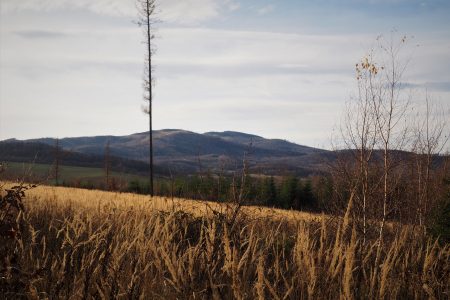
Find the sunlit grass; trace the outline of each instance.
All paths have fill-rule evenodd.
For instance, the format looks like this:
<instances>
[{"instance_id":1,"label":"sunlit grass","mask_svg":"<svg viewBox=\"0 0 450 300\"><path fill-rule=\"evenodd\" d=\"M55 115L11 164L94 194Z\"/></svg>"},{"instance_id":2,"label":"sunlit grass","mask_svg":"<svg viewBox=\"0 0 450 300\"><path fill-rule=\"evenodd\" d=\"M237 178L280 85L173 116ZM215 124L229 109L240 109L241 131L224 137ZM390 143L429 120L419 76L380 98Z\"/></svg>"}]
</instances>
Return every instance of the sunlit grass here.
<instances>
[{"instance_id":1,"label":"sunlit grass","mask_svg":"<svg viewBox=\"0 0 450 300\"><path fill-rule=\"evenodd\" d=\"M225 204L179 199L172 199L129 194L56 187L40 186L27 192L25 213L19 215L22 233L18 253L22 287L21 294L30 298L175 299L410 299L444 299L449 295L450 265L450 246L439 244L405 227L385 240L379 248L377 239L369 239L363 244L349 218L338 218L331 222L329 217L297 212L245 206L235 221L230 224ZM10 297L18 295L11 292Z\"/></svg>"}]
</instances>

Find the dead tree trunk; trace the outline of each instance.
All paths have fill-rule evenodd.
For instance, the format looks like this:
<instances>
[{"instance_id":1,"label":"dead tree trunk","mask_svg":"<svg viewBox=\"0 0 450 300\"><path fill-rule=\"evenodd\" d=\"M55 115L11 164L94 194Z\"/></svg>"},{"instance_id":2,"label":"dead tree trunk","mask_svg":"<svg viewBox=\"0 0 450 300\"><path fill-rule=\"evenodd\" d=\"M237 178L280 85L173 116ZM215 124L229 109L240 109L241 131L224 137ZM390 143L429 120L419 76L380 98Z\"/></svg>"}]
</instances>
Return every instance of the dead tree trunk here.
<instances>
[{"instance_id":1,"label":"dead tree trunk","mask_svg":"<svg viewBox=\"0 0 450 300\"><path fill-rule=\"evenodd\" d=\"M139 11L139 18L138 25L144 29L147 56L146 75L144 79L144 84L145 92L144 99L148 101L148 107L144 109L149 116L149 161L150 165L149 176L149 193L152 197L154 194L154 175L153 152L152 112L152 103L153 97L152 90L153 81L152 74L152 47L151 40L153 39L152 30L152 22L153 24L152 16L154 12L155 8L155 0L138 0L137 4Z\"/></svg>"}]
</instances>

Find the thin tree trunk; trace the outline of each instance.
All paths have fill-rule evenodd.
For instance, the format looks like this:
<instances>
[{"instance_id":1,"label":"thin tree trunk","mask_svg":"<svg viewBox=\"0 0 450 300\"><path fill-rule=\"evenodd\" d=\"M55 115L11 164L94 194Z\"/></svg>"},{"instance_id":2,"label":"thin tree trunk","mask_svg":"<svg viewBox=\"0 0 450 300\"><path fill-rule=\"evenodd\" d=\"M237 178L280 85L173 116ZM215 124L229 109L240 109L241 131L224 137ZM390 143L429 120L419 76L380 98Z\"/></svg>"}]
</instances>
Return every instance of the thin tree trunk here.
<instances>
[{"instance_id":1,"label":"thin tree trunk","mask_svg":"<svg viewBox=\"0 0 450 300\"><path fill-rule=\"evenodd\" d=\"M153 174L153 145L152 122L152 72L151 55L152 57L151 48L151 24L150 17L152 10L151 6L150 1L146 0L146 24L147 28L148 64L148 98L149 104L148 108L149 118L149 142L150 174L150 178L149 192L152 197L154 196L154 192L153 187L154 187Z\"/></svg>"}]
</instances>

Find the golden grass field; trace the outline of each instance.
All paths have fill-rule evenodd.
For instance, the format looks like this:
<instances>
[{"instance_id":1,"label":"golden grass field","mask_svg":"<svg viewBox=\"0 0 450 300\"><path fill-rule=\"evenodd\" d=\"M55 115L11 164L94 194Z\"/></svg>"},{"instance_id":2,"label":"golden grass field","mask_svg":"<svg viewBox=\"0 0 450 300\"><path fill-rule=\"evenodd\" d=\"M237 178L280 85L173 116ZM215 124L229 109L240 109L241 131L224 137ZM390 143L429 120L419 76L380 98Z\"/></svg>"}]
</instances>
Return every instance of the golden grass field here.
<instances>
[{"instance_id":1,"label":"golden grass field","mask_svg":"<svg viewBox=\"0 0 450 300\"><path fill-rule=\"evenodd\" d=\"M22 235L18 245L17 272L1 280L11 286L4 298L64 299L448 299L450 295L450 245L436 242L406 227L388 235L381 245L373 238L363 243L349 218L331 218L304 213L246 206L233 222L226 205L181 199L152 198L130 194L41 186L28 191L24 202L26 211L18 216Z\"/></svg>"},{"instance_id":2,"label":"golden grass field","mask_svg":"<svg viewBox=\"0 0 450 300\"><path fill-rule=\"evenodd\" d=\"M104 209L129 210L131 206L135 209L165 211L182 210L196 217L211 215L212 210L225 212L226 208L223 204L208 201L161 197L156 197L150 198L149 196L130 193L121 193L63 187L45 186L38 186L27 193L29 199L34 199L28 202L31 206L33 201L45 201L50 200L55 203L63 205L82 205L94 209ZM277 220L296 221L305 221L312 220L319 221L321 217L320 215L292 210L287 210L256 206L245 206L241 209L246 215L251 216L256 219L261 218L269 218Z\"/></svg>"}]
</instances>

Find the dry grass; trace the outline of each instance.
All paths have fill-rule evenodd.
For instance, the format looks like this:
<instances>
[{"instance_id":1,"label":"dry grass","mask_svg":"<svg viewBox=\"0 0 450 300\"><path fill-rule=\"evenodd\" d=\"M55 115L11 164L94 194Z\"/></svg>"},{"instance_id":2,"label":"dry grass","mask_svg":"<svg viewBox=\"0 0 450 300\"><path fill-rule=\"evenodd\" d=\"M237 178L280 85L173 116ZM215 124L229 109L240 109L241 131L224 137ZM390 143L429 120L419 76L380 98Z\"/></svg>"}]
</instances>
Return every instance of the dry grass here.
<instances>
[{"instance_id":1,"label":"dry grass","mask_svg":"<svg viewBox=\"0 0 450 300\"><path fill-rule=\"evenodd\" d=\"M248 207L235 223L232 227L221 219L221 215L213 214L208 206L220 210L219 204L177 199L171 200L156 198L151 201L143 196L61 188L40 187L28 192L26 203L27 212L19 216L23 236L18 246L21 288L4 296L14 298L21 294L29 298L59 298L200 299L396 299L448 299L450 282L450 247L425 239L406 228L389 238L377 249L377 240L370 240L363 245L348 219L331 224L322 217L306 214ZM12 276L3 280L14 281Z\"/></svg>"},{"instance_id":2,"label":"dry grass","mask_svg":"<svg viewBox=\"0 0 450 300\"><path fill-rule=\"evenodd\" d=\"M127 193L114 193L96 190L91 190L61 187L40 186L27 192L28 198L43 199L50 199L54 202L64 205L82 205L85 207L95 208L106 206L113 209L120 210L127 210L132 206L137 209L165 211L182 210L196 217L202 217L211 214L212 210L221 211L224 209L224 205L214 202L176 198L154 197L150 200L149 196ZM276 220L305 221L319 221L320 215L292 210L287 210L255 206L245 206L242 209L245 214L253 216L253 218L265 218L269 217Z\"/></svg>"}]
</instances>

